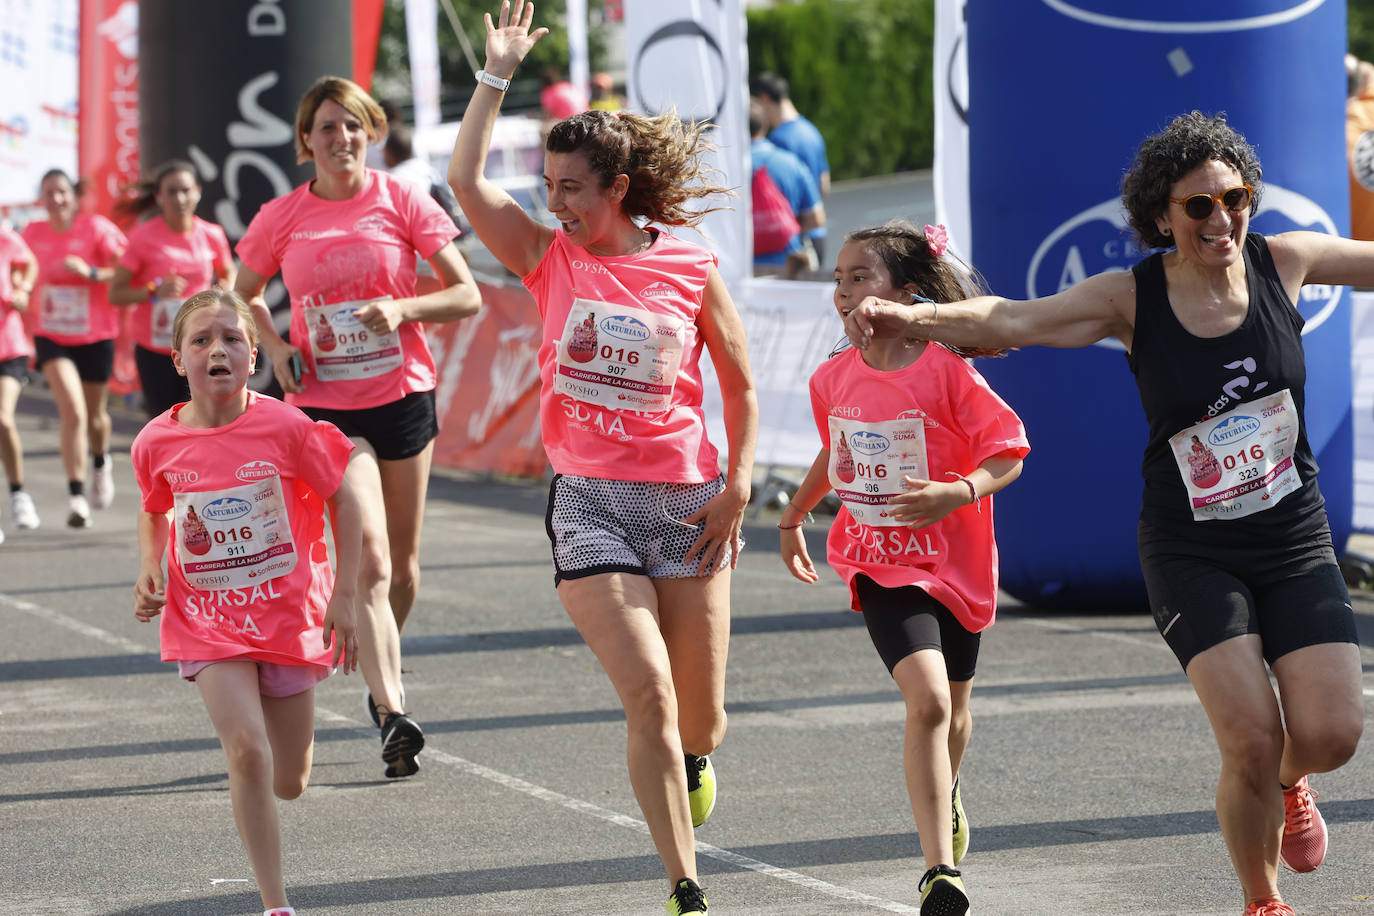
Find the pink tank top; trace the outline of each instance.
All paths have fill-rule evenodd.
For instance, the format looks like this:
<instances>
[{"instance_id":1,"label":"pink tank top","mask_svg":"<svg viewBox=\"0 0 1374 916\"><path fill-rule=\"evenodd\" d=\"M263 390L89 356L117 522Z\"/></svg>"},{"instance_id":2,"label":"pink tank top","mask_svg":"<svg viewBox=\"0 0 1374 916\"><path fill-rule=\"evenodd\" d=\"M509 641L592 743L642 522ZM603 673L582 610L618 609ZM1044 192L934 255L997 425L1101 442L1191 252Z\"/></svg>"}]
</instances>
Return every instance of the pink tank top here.
<instances>
[{"instance_id":1,"label":"pink tank top","mask_svg":"<svg viewBox=\"0 0 1374 916\"><path fill-rule=\"evenodd\" d=\"M830 479L843 502L827 538L827 562L850 585L853 609L859 609L853 578L862 572L884 588L917 585L951 611L967 630L977 633L993 623L999 575L991 496L957 510L937 523L918 530L884 523L882 505L901 488L900 467L923 463L927 480L946 481L969 474L988 458L1007 453L1023 458L1030 448L1020 419L969 363L945 347L931 343L911 366L890 373L867 366L858 350L850 348L822 364L810 378L813 412L822 442L831 452Z\"/></svg>"},{"instance_id":2,"label":"pink tank top","mask_svg":"<svg viewBox=\"0 0 1374 916\"><path fill-rule=\"evenodd\" d=\"M543 338L538 356L541 378L541 427L543 444L555 472L591 477L658 482L699 483L719 476L718 454L705 433L699 361L703 344L697 325L708 277L717 262L714 253L660 231L647 251L633 255L600 258L572 244L560 228L537 268L522 280L539 303Z\"/></svg>"},{"instance_id":3,"label":"pink tank top","mask_svg":"<svg viewBox=\"0 0 1374 916\"><path fill-rule=\"evenodd\" d=\"M323 647L322 622L333 585L325 538L324 499L337 492L354 445L331 423L311 421L298 409L250 391L247 411L228 426L211 429L188 428L178 423L179 404L148 423L133 441L131 457L146 513L174 512L167 550L166 604L160 618L161 659L208 661L239 657L288 665L329 665L332 653Z\"/></svg>"},{"instance_id":4,"label":"pink tank top","mask_svg":"<svg viewBox=\"0 0 1374 916\"><path fill-rule=\"evenodd\" d=\"M291 342L301 348L310 372L303 377L304 391L286 398L295 405L336 409L358 409L392 403L414 392L434 389L437 374L422 322L404 322L394 333L378 339L351 317L354 308L381 298L409 298L415 294L417 254L427 259L459 234L451 219L425 192L386 174L369 169L365 186L355 197L342 201L325 200L312 194L308 183L262 207L236 248L244 265L265 278L280 272L291 299Z\"/></svg>"}]
</instances>

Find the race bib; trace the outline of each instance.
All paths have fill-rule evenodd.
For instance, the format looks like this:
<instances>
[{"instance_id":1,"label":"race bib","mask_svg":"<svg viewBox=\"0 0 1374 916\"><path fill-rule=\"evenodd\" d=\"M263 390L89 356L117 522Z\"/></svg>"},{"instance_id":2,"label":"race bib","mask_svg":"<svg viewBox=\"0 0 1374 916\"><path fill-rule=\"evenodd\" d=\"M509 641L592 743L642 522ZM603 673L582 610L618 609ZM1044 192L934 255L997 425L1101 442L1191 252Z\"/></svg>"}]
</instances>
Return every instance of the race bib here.
<instances>
[{"instance_id":1,"label":"race bib","mask_svg":"<svg viewBox=\"0 0 1374 916\"><path fill-rule=\"evenodd\" d=\"M180 299L162 298L157 298L153 301L150 323L150 343L154 348L169 349L173 348L173 325L175 317L184 301Z\"/></svg>"},{"instance_id":2,"label":"race bib","mask_svg":"<svg viewBox=\"0 0 1374 916\"><path fill-rule=\"evenodd\" d=\"M659 412L669 409L685 342L685 328L681 319L637 308L579 299L571 307L559 346L553 391L604 408Z\"/></svg>"},{"instance_id":3,"label":"race bib","mask_svg":"<svg viewBox=\"0 0 1374 916\"><path fill-rule=\"evenodd\" d=\"M1299 420L1290 392L1286 390L1252 401L1182 431L1169 440L1187 492L1194 520L1239 518L1261 512L1279 503L1288 494L1302 485L1293 459L1299 432Z\"/></svg>"},{"instance_id":4,"label":"race bib","mask_svg":"<svg viewBox=\"0 0 1374 916\"><path fill-rule=\"evenodd\" d=\"M183 574L190 585L199 590L214 590L248 588L291 573L297 561L280 475L274 475L249 484L216 491L175 494L176 533L179 540L177 555Z\"/></svg>"},{"instance_id":5,"label":"race bib","mask_svg":"<svg viewBox=\"0 0 1374 916\"><path fill-rule=\"evenodd\" d=\"M305 307L305 316L310 347L314 357L316 377L322 381L360 380L378 377L402 367L404 360L399 331L380 336L374 334L355 317L356 310L366 304L391 297L377 297L371 299Z\"/></svg>"},{"instance_id":6,"label":"race bib","mask_svg":"<svg viewBox=\"0 0 1374 916\"><path fill-rule=\"evenodd\" d=\"M929 479L923 420L919 417L867 423L830 415L829 428L831 446L828 474L831 485L855 521L873 527L890 527L904 525L889 514L889 504L892 498L906 491L904 476Z\"/></svg>"},{"instance_id":7,"label":"race bib","mask_svg":"<svg viewBox=\"0 0 1374 916\"><path fill-rule=\"evenodd\" d=\"M90 289L85 286L47 286L40 314L39 327L42 332L62 336L81 336L90 333Z\"/></svg>"}]
</instances>

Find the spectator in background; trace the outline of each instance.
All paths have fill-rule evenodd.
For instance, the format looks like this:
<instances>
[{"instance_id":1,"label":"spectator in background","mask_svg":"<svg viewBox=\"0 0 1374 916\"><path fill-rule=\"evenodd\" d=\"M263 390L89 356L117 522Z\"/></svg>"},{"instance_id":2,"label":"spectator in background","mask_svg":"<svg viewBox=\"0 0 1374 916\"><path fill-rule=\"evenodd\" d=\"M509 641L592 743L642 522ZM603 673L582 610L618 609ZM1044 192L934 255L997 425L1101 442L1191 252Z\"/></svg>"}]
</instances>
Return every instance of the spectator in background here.
<instances>
[{"instance_id":1,"label":"spectator in background","mask_svg":"<svg viewBox=\"0 0 1374 916\"><path fill-rule=\"evenodd\" d=\"M825 226L825 213L818 188L805 164L793 154L777 146L765 137L767 126L765 109L755 100L750 106L751 170L759 179L751 182L755 220L755 268L780 267L783 278L792 279L804 269L814 269L818 264L814 250L804 243L803 236ZM787 202L796 221L796 229L783 246L772 251L774 245L764 242L767 234L760 221L772 224L777 221L769 214L774 208L778 191ZM767 182L757 173L762 169L766 174Z\"/></svg>"},{"instance_id":2,"label":"spectator in background","mask_svg":"<svg viewBox=\"0 0 1374 916\"><path fill-rule=\"evenodd\" d=\"M598 110L617 111L625 107L624 99L614 91L614 80L608 73L598 72L592 76L589 108Z\"/></svg>"},{"instance_id":3,"label":"spectator in background","mask_svg":"<svg viewBox=\"0 0 1374 916\"><path fill-rule=\"evenodd\" d=\"M1350 177L1351 219L1350 237L1359 240L1374 240L1374 64L1359 59L1351 54L1346 54L1346 70L1348 79L1347 120L1346 128Z\"/></svg>"},{"instance_id":4,"label":"spectator in background","mask_svg":"<svg viewBox=\"0 0 1374 916\"><path fill-rule=\"evenodd\" d=\"M392 176L421 188L433 198L450 217L458 228L466 230L462 218L462 212L457 200L446 180L430 162L416 155L413 145L413 134L411 129L400 123L390 122L387 137L382 145L384 166Z\"/></svg>"},{"instance_id":5,"label":"spectator in background","mask_svg":"<svg viewBox=\"0 0 1374 916\"><path fill-rule=\"evenodd\" d=\"M769 141L799 158L809 170L823 197L830 191L830 171L824 138L814 124L799 113L791 99L787 80L766 70L754 77L750 84L751 97L763 106ZM819 262L824 262L826 230L823 220L820 225L806 233L814 248Z\"/></svg>"},{"instance_id":6,"label":"spectator in background","mask_svg":"<svg viewBox=\"0 0 1374 916\"><path fill-rule=\"evenodd\" d=\"M543 87L540 93L540 102L545 119L557 122L589 109L587 99L568 79L566 75L551 67L545 69L542 77Z\"/></svg>"}]
</instances>

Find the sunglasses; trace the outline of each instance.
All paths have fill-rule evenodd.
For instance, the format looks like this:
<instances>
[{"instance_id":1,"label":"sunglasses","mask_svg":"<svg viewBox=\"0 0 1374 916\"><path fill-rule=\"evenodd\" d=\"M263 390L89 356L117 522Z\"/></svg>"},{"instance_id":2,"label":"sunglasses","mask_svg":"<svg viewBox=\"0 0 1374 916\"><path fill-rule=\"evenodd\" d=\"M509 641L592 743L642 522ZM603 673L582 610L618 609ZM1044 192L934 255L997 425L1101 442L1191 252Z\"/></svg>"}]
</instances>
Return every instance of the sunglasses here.
<instances>
[{"instance_id":1,"label":"sunglasses","mask_svg":"<svg viewBox=\"0 0 1374 916\"><path fill-rule=\"evenodd\" d=\"M1169 197L1169 201L1181 205L1186 215L1194 220L1203 221L1210 217L1218 202L1231 213L1238 213L1249 205L1253 189L1246 184L1241 186L1228 189L1220 195L1212 195L1204 193L1195 194L1182 199Z\"/></svg>"}]
</instances>

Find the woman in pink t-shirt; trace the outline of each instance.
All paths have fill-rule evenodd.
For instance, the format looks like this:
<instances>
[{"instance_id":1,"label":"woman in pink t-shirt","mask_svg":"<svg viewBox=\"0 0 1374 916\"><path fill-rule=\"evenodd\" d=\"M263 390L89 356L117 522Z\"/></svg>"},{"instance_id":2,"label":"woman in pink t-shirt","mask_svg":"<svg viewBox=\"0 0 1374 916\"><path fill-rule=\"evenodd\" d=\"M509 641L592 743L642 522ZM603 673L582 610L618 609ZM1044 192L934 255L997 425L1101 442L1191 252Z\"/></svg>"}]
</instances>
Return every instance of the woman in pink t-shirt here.
<instances>
[{"instance_id":1,"label":"woman in pink t-shirt","mask_svg":"<svg viewBox=\"0 0 1374 916\"><path fill-rule=\"evenodd\" d=\"M477 313L481 295L453 241L458 233L451 219L424 190L365 166L366 147L386 135L387 120L381 108L356 83L337 77L323 77L307 90L296 113L296 145L300 162L314 162L315 179L261 207L236 249L242 263L235 289L253 305L263 345L288 400L314 418L333 422L358 445L348 468L349 479L364 508L364 549L360 575L362 666L370 691L367 702L381 735L387 777L407 777L419 769L415 759L424 741L420 727L404 711L400 675L400 632L415 600L419 582L419 544L427 482L437 424L435 406L436 368L425 336L424 323L457 320ZM268 280L280 271L290 298L290 344L277 334L264 295ZM416 296L416 255L426 259L443 285L438 290Z\"/></svg>"},{"instance_id":2,"label":"woman in pink t-shirt","mask_svg":"<svg viewBox=\"0 0 1374 916\"><path fill-rule=\"evenodd\" d=\"M715 802L715 775L708 757L725 733L724 680L728 645L730 572L738 556L740 524L749 497L757 423L757 406L741 323L710 251L675 238L657 226L696 225L705 213L687 205L721 190L703 182L704 125L683 125L673 114L652 118L594 110L555 124L546 143L545 186L558 229L539 224L484 175L485 156L506 83L545 29L531 31L532 5L503 5L498 28L487 14L486 66L464 116L449 169L449 181L481 241L534 293L541 315L541 433L556 476L551 485L548 520L559 599L621 696L627 718L629 777L672 886L670 913L705 912L706 904L697 880L693 826L704 822ZM705 434L699 361L704 346L720 379L729 449L725 475Z\"/></svg>"},{"instance_id":3,"label":"woman in pink t-shirt","mask_svg":"<svg viewBox=\"0 0 1374 916\"><path fill-rule=\"evenodd\" d=\"M29 358L34 353L22 321L38 276L38 261L21 236L7 228L0 227L0 457L10 486L11 521L17 529L38 528L39 520L32 498L23 487L24 476L22 448L15 419L18 399L23 384L27 379ZM0 529L0 543L5 537Z\"/></svg>"},{"instance_id":4,"label":"woman in pink t-shirt","mask_svg":"<svg viewBox=\"0 0 1374 916\"><path fill-rule=\"evenodd\" d=\"M134 305L132 320L135 359L147 416L154 417L190 397L185 380L176 370L171 357L171 325L182 301L214 284L222 289L232 289L236 273L224 229L195 215L202 191L194 166L182 160L172 160L159 166L137 189L137 196L118 202L116 211L137 218L156 207L156 214L132 230L109 289L109 301L116 305Z\"/></svg>"},{"instance_id":5,"label":"woman in pink t-shirt","mask_svg":"<svg viewBox=\"0 0 1374 916\"><path fill-rule=\"evenodd\" d=\"M114 355L114 341L118 334L118 315L106 298L106 285L113 275L113 265L127 243L124 234L106 217L78 212L79 189L62 170L52 169L44 175L40 183L41 201L50 219L26 224L22 234L39 262L39 283L33 294L38 307L29 310L29 326L34 336L36 363L54 394L61 422L61 452L69 489L68 526L85 527L91 523L90 508L106 509L113 501L114 483L109 447L111 424L106 402ZM89 502L85 492L88 448L93 458L94 468Z\"/></svg>"},{"instance_id":6,"label":"woman in pink t-shirt","mask_svg":"<svg viewBox=\"0 0 1374 916\"><path fill-rule=\"evenodd\" d=\"M983 355L890 336L862 351L846 347L820 367L810 379L813 410L823 446L779 521L781 555L794 577L811 584L819 580L801 530L810 510L833 488L843 501L827 542L827 561L849 585L854 609L862 612L873 642L903 696L907 711L904 759L908 790L927 869L919 884L923 912L966 914L969 904L957 865L967 849L969 830L960 799L958 769L971 732L969 702L982 631L994 621L998 570L991 495L1017 479L1029 447L1021 421L962 356ZM850 233L837 257L834 303L842 318L868 295L895 301L951 301L965 298L977 288L971 274L945 253L944 229L897 223Z\"/></svg>"},{"instance_id":7,"label":"woman in pink t-shirt","mask_svg":"<svg viewBox=\"0 0 1374 916\"><path fill-rule=\"evenodd\" d=\"M150 421L133 441L132 460L143 499L138 526L141 566L134 589L136 618L145 623L158 616L162 660L178 662L181 676L196 683L226 756L234 816L265 907L274 916L289 916L276 797L293 800L305 791L313 757L314 686L342 662L345 674L357 667L353 571L361 550L361 513L344 473L353 445L331 424L312 421L295 408L246 389L256 356L254 316L233 292L212 288L189 298L174 318L172 360L188 382L191 398ZM324 528L326 504L333 532L337 576L331 571Z\"/></svg>"}]
</instances>

